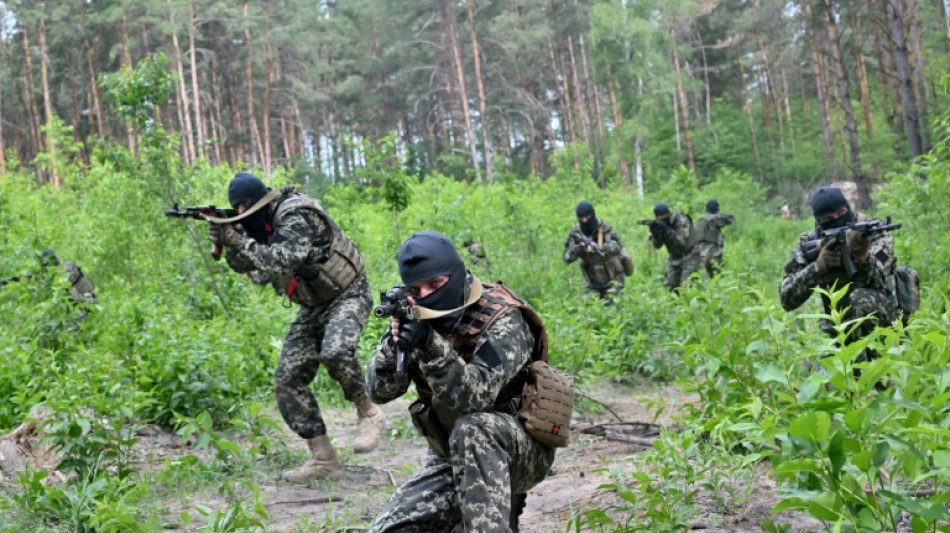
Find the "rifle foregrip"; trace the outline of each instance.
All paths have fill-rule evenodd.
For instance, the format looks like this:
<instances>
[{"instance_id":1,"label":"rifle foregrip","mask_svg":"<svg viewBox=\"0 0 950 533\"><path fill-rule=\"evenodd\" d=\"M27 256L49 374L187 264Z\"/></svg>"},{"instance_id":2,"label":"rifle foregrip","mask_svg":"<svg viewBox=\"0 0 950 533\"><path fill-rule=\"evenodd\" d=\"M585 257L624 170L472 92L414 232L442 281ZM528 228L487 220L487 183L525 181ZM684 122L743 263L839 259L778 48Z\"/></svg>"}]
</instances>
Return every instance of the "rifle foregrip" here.
<instances>
[{"instance_id":1,"label":"rifle foregrip","mask_svg":"<svg viewBox=\"0 0 950 533\"><path fill-rule=\"evenodd\" d=\"M405 350L396 346L396 372L401 374L405 374Z\"/></svg>"}]
</instances>

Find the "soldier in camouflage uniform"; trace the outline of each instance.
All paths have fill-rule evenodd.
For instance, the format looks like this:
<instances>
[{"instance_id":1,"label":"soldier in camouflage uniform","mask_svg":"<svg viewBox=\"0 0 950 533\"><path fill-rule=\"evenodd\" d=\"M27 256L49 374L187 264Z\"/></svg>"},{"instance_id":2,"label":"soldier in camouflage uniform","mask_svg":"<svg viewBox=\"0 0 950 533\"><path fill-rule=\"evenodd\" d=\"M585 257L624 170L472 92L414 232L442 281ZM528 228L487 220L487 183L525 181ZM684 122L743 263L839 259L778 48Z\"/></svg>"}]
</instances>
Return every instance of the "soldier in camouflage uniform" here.
<instances>
[{"instance_id":1,"label":"soldier in camouflage uniform","mask_svg":"<svg viewBox=\"0 0 950 533\"><path fill-rule=\"evenodd\" d=\"M700 217L694 228L693 235L693 257L699 262L695 269L704 268L711 279L719 270L719 265L722 261L724 241L722 230L724 226L733 224L735 218L731 215L719 213L719 202L713 198L706 202L704 215Z\"/></svg>"},{"instance_id":2,"label":"soldier in camouflage uniform","mask_svg":"<svg viewBox=\"0 0 950 533\"><path fill-rule=\"evenodd\" d=\"M360 254L322 207L313 199L288 188L278 191L269 190L254 174L240 173L233 178L229 187L229 201L239 214L242 233L229 223L212 223L209 236L213 242L225 245L227 262L238 273L253 272L257 282L270 281L279 294L301 306L287 334L275 374L275 392L279 409L287 425L307 442L312 457L302 467L284 473L283 478L303 483L314 477L335 477L343 471L330 441L316 400L309 388L321 363L325 365L330 376L341 385L346 399L357 405L358 432L353 444L354 452L365 453L375 448L385 423L384 414L366 395L362 368L355 351L372 303L371 291Z\"/></svg>"},{"instance_id":3,"label":"soldier in camouflage uniform","mask_svg":"<svg viewBox=\"0 0 950 533\"><path fill-rule=\"evenodd\" d=\"M567 265L579 259L585 282L585 287L609 302L624 286L624 271L620 255L623 248L618 236L611 226L596 216L594 207L587 201L581 201L575 208L578 224L570 231L564 246L563 259ZM589 240L589 245L583 241L585 237Z\"/></svg>"},{"instance_id":4,"label":"soldier in camouflage uniform","mask_svg":"<svg viewBox=\"0 0 950 533\"><path fill-rule=\"evenodd\" d=\"M517 531L517 520L527 491L546 477L554 460L555 450L529 437L516 415L521 399L525 367L532 361L537 339L546 339L541 323L531 321L528 314L496 297L499 290L513 295L504 285L485 285L469 273L448 237L426 230L412 235L400 248L396 256L402 280L410 291L409 304L421 313L420 319L401 323L394 317L390 330L382 337L367 373L368 389L374 401L385 403L406 394L411 380L417 388L419 399L409 407L414 422L430 445L423 467L394 494L370 527L370 532L498 532ZM405 375L396 371L396 350L403 351L408 362Z\"/></svg>"},{"instance_id":5,"label":"soldier in camouflage uniform","mask_svg":"<svg viewBox=\"0 0 950 533\"><path fill-rule=\"evenodd\" d=\"M68 293L74 304L79 305L78 320L83 320L88 314L91 307L98 303L98 299L94 292L94 285L76 263L68 261L62 264L62 268L71 286ZM48 248L39 254L38 259L41 273L45 276L48 272L48 266L60 266L60 261L52 249ZM0 285L24 281L33 278L33 274L25 274L6 278L0 281Z\"/></svg>"},{"instance_id":6,"label":"soldier in camouflage uniform","mask_svg":"<svg viewBox=\"0 0 950 533\"><path fill-rule=\"evenodd\" d=\"M487 256L483 245L471 238L468 238L463 244L463 246L470 255L471 265L476 266L484 270L489 275L488 279L492 279L491 268L491 263Z\"/></svg>"},{"instance_id":7,"label":"soldier in camouflage uniform","mask_svg":"<svg viewBox=\"0 0 950 533\"><path fill-rule=\"evenodd\" d=\"M838 302L839 309L849 307L843 320L847 321L862 317L870 317L847 338L851 342L869 334L876 325L889 325L897 317L896 288L893 273L896 263L891 232L882 232L868 236L849 230L845 236L858 270L849 281L843 270L841 254L833 240L823 243L816 258L810 261L805 258L804 243L818 238L818 231L842 227L853 222L869 220L862 215L853 213L846 199L838 188L821 187L811 197L811 205L817 224L816 229L802 233L799 237L797 246L792 252L792 259L786 266L780 289L781 304L786 311L795 310L808 300L816 286L829 291L834 287L839 289L850 282L847 295ZM819 328L834 338L838 335L831 320L821 318ZM823 312L830 314L831 310L829 297L822 295ZM876 354L866 353L861 355L859 360L873 358Z\"/></svg>"},{"instance_id":8,"label":"soldier in camouflage uniform","mask_svg":"<svg viewBox=\"0 0 950 533\"><path fill-rule=\"evenodd\" d=\"M687 215L677 210L670 210L665 203L657 203L653 210L655 219L647 221L650 233L649 239L655 249L666 246L668 253L668 259L664 286L671 291L675 291L689 279L690 275L698 269L698 262L693 259L691 243L692 223Z\"/></svg>"}]
</instances>

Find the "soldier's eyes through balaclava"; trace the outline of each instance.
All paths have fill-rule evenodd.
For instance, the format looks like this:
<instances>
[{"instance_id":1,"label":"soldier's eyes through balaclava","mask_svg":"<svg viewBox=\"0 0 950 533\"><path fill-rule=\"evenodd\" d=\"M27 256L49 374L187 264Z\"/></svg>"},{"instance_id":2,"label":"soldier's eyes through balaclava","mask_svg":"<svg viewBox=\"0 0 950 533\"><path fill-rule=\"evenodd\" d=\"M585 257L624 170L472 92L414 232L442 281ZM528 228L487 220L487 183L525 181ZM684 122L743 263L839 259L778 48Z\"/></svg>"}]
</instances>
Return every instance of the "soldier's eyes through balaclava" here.
<instances>
[{"instance_id":1,"label":"soldier's eyes through balaclava","mask_svg":"<svg viewBox=\"0 0 950 533\"><path fill-rule=\"evenodd\" d=\"M821 187L811 197L810 204L817 224L824 230L842 227L854 221L854 216L846 199L843 194L839 189L832 187ZM848 208L847 214L830 221L823 223L820 222L820 218L833 214L842 208Z\"/></svg>"},{"instance_id":2,"label":"soldier's eyes through balaclava","mask_svg":"<svg viewBox=\"0 0 950 533\"><path fill-rule=\"evenodd\" d=\"M463 306L466 275L465 265L452 242L443 234L432 231L422 231L414 234L405 241L397 252L396 257L401 279L406 286L443 275L448 275L449 279L442 287L423 298L415 298L418 305L434 310L449 310ZM445 332L450 330L462 315L462 310L429 321L436 330Z\"/></svg>"}]
</instances>

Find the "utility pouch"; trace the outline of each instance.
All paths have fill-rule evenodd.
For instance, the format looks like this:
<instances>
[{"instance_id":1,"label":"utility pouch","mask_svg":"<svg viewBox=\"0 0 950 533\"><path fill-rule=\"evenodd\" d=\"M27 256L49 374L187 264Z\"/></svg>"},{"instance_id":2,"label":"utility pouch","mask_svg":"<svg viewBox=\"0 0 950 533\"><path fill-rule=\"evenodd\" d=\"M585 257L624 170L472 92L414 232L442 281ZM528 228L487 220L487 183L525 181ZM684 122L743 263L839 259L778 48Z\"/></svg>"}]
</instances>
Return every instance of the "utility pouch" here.
<instances>
[{"instance_id":1,"label":"utility pouch","mask_svg":"<svg viewBox=\"0 0 950 533\"><path fill-rule=\"evenodd\" d=\"M529 435L536 440L552 448L568 446L574 392L573 387L574 377L554 368L544 361L534 361L528 367L528 375L523 391L523 402L518 415Z\"/></svg>"},{"instance_id":2,"label":"utility pouch","mask_svg":"<svg viewBox=\"0 0 950 533\"><path fill-rule=\"evenodd\" d=\"M435 453L441 457L449 457L448 433L437 417L429 402L423 399L419 399L412 403L408 408L413 424L416 428L426 439L430 447Z\"/></svg>"},{"instance_id":3,"label":"utility pouch","mask_svg":"<svg viewBox=\"0 0 950 533\"><path fill-rule=\"evenodd\" d=\"M913 267L907 266L898 266L895 270L898 306L904 313L905 317L910 315L918 309L920 304L919 277L917 272Z\"/></svg>"},{"instance_id":4,"label":"utility pouch","mask_svg":"<svg viewBox=\"0 0 950 533\"><path fill-rule=\"evenodd\" d=\"M631 256L625 249L622 249L620 253L620 259L624 274L629 277L633 275L635 268L635 266Z\"/></svg>"}]
</instances>

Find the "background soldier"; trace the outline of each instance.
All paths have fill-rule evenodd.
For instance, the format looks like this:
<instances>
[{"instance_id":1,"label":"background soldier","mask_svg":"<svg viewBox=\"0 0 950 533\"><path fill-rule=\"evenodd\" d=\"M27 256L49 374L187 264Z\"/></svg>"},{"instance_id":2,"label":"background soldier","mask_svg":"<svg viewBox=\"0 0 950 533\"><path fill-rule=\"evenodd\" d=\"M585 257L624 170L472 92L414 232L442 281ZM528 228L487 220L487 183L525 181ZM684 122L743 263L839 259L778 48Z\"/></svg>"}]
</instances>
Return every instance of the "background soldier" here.
<instances>
[{"instance_id":1,"label":"background soldier","mask_svg":"<svg viewBox=\"0 0 950 533\"><path fill-rule=\"evenodd\" d=\"M787 311L795 310L809 299L815 286L829 291L834 287L839 289L850 283L846 296L838 302L838 309L848 308L843 320L847 321L862 317L869 317L846 340L850 342L869 334L876 325L889 325L897 317L897 306L893 276L896 259L893 246L893 233L882 232L867 236L851 230L847 231L847 243L858 271L848 280L843 267L844 257L833 239L822 243L817 257L810 260L805 257L805 243L819 238L819 232L843 227L853 222L871 220L863 215L855 215L841 191L832 187L821 187L813 195L810 202L816 222L816 229L802 233L792 254L792 259L786 266L780 289L781 305ZM819 328L834 338L838 335L831 320L823 318L819 322ZM831 313L830 299L822 294L822 304L826 315ZM865 353L860 359L874 358L875 353Z\"/></svg>"},{"instance_id":2,"label":"background soldier","mask_svg":"<svg viewBox=\"0 0 950 533\"><path fill-rule=\"evenodd\" d=\"M690 257L692 251L691 244L692 223L688 216L677 210L670 210L665 203L657 203L653 210L655 219L640 222L648 225L650 233L649 239L655 249L666 246L668 253L668 259L664 286L671 291L675 291L688 280L690 275L698 269L698 263Z\"/></svg>"},{"instance_id":3,"label":"background soldier","mask_svg":"<svg viewBox=\"0 0 950 533\"><path fill-rule=\"evenodd\" d=\"M727 214L720 214L719 209L719 202L715 199L709 199L705 205L705 212L696 223L693 234L694 238L693 253L698 262L696 269L703 267L711 278L719 272L719 266L722 262L724 242L724 238L722 234L722 228L734 222L734 216Z\"/></svg>"},{"instance_id":4,"label":"background soldier","mask_svg":"<svg viewBox=\"0 0 950 533\"><path fill-rule=\"evenodd\" d=\"M488 279L492 279L490 259L488 259L483 245L471 238L468 238L463 244L463 246L467 251L470 257L470 264L478 267L482 269L487 273L489 277Z\"/></svg>"},{"instance_id":5,"label":"background soldier","mask_svg":"<svg viewBox=\"0 0 950 533\"><path fill-rule=\"evenodd\" d=\"M365 453L375 448L384 425L384 414L366 395L362 369L355 351L372 303L371 291L359 252L326 212L315 200L290 188L277 191L268 189L253 173L239 173L231 180L228 193L230 203L237 211L246 236L229 223L236 220L212 220L209 237L212 241L226 246L226 257L230 267L238 273L257 271L269 278L277 291L301 307L287 334L275 374L275 391L279 409L287 425L307 442L312 458L301 467L284 473L283 478L304 483L314 476L332 477L343 471L331 444L317 403L309 387L321 363L326 365L328 373L342 388L346 399L356 404L358 415L358 432L353 444L354 452Z\"/></svg>"},{"instance_id":6,"label":"background soldier","mask_svg":"<svg viewBox=\"0 0 950 533\"><path fill-rule=\"evenodd\" d=\"M71 286L68 293L74 304L88 304L79 308L78 319L82 320L87 316L92 305L98 304L98 299L94 292L94 285L76 263L67 261L61 265ZM60 266L60 261L52 249L48 248L39 254L38 259L41 273L45 276L48 271L48 266ZM28 280L34 277L31 273L7 278L0 280L0 285Z\"/></svg>"},{"instance_id":7,"label":"background soldier","mask_svg":"<svg viewBox=\"0 0 950 533\"><path fill-rule=\"evenodd\" d=\"M594 208L589 201L581 201L575 208L578 224L570 231L564 246L563 261L568 264L580 259L586 288L612 303L612 296L618 293L624 287L624 270L620 255L622 250L622 245L616 233L610 225L596 217Z\"/></svg>"},{"instance_id":8,"label":"background soldier","mask_svg":"<svg viewBox=\"0 0 950 533\"><path fill-rule=\"evenodd\" d=\"M461 524L465 531L508 531L516 522L526 492L546 477L554 458L555 450L531 438L516 416L522 393L524 369L532 360L534 351L547 342L543 327L534 311L514 305L500 294L513 295L503 284L485 285L469 273L450 240L440 233L426 231L413 234L400 248L396 256L403 283L409 290L408 302L430 318L402 322L394 316L390 330L381 339L367 373L368 388L374 400L384 404L405 394L412 379L420 398L409 407L414 423L426 438L430 447L423 467L394 494L369 529L374 533L401 531L452 531ZM396 371L396 350L403 351L408 362L405 375Z\"/></svg>"}]
</instances>

